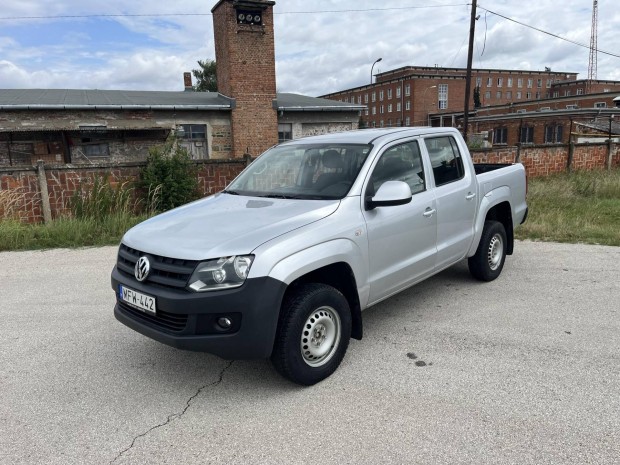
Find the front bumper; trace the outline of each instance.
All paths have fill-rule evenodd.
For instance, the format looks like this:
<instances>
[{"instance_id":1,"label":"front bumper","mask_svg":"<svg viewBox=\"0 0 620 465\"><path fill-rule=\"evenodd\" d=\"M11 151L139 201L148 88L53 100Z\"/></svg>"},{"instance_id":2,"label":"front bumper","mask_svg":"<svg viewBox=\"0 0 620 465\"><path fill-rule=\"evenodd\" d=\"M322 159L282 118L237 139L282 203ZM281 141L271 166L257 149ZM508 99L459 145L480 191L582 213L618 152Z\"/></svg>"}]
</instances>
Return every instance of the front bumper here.
<instances>
[{"instance_id":1,"label":"front bumper","mask_svg":"<svg viewBox=\"0 0 620 465\"><path fill-rule=\"evenodd\" d=\"M276 332L281 303L286 287L285 283L268 277L248 279L241 287L235 289L201 293L195 293L182 289L173 289L147 283L141 283L131 277L127 276L114 267L111 278L112 287L117 297L114 313L117 320L134 330L157 341L180 349L212 353L225 359L268 358L271 354ZM156 298L157 315L151 315L135 309L123 303L119 298L119 284ZM225 331L217 325L217 320L224 315L233 321L231 329Z\"/></svg>"}]
</instances>

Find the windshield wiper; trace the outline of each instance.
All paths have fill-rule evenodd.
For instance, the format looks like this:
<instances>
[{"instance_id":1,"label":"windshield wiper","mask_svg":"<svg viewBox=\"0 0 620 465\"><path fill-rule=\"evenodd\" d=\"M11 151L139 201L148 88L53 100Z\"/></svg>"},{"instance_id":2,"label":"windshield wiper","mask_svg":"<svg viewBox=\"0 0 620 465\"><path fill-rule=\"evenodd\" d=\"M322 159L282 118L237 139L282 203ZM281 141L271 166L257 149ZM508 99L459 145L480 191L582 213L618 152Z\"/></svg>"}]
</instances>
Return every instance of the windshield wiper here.
<instances>
[{"instance_id":1,"label":"windshield wiper","mask_svg":"<svg viewBox=\"0 0 620 465\"><path fill-rule=\"evenodd\" d=\"M236 191L232 190L223 190L222 193L224 193L232 195L240 195L240 193Z\"/></svg>"}]
</instances>

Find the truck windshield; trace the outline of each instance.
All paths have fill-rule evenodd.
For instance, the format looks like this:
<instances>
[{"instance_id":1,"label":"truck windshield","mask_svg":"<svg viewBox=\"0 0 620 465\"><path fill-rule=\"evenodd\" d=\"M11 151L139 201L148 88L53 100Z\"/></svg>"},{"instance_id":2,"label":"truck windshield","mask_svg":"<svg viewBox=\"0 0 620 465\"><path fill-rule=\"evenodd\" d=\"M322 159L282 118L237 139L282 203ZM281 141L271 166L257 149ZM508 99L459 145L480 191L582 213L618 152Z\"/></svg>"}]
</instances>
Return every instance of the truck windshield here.
<instances>
[{"instance_id":1,"label":"truck windshield","mask_svg":"<svg viewBox=\"0 0 620 465\"><path fill-rule=\"evenodd\" d=\"M227 188L224 192L232 194L263 197L327 200L345 198L371 149L371 145L345 144L284 144L268 150L243 171Z\"/></svg>"}]
</instances>

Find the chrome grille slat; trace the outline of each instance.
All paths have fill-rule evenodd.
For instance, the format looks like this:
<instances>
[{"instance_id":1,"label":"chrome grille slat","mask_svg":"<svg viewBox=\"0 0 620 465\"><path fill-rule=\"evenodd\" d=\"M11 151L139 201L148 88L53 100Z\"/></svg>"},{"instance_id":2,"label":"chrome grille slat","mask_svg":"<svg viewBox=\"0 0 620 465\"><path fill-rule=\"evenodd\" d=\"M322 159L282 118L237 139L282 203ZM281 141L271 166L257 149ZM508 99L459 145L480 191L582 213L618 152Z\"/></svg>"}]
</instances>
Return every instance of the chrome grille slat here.
<instances>
[{"instance_id":1,"label":"chrome grille slat","mask_svg":"<svg viewBox=\"0 0 620 465\"><path fill-rule=\"evenodd\" d=\"M192 273L199 262L197 261L184 260L144 253L121 244L119 248L117 263L117 267L119 271L134 278L134 268L136 263L141 256L146 254L150 259L151 271L145 282L151 282L162 286L174 288L185 288Z\"/></svg>"}]
</instances>

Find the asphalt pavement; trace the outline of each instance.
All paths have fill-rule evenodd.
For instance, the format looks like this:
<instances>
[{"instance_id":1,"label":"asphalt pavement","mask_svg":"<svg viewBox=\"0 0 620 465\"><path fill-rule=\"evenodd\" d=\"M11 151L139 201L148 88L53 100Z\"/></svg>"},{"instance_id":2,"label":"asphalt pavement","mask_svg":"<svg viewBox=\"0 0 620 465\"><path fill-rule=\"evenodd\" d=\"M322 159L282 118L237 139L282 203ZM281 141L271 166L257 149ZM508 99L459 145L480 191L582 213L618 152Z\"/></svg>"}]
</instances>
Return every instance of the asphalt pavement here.
<instances>
[{"instance_id":1,"label":"asphalt pavement","mask_svg":"<svg viewBox=\"0 0 620 465\"><path fill-rule=\"evenodd\" d=\"M267 360L227 361L208 354L184 352L159 344L123 326L113 318L114 295L108 277L115 261L116 247L0 253L0 464L474 464L620 464L620 248L597 246L518 242L498 281L481 284L470 277L464 262L364 312L364 339L352 342L342 365L333 376L313 387L301 388L279 377Z\"/></svg>"}]
</instances>

